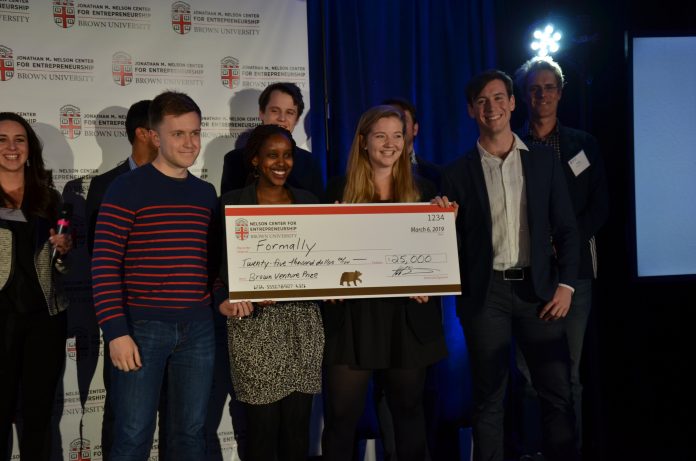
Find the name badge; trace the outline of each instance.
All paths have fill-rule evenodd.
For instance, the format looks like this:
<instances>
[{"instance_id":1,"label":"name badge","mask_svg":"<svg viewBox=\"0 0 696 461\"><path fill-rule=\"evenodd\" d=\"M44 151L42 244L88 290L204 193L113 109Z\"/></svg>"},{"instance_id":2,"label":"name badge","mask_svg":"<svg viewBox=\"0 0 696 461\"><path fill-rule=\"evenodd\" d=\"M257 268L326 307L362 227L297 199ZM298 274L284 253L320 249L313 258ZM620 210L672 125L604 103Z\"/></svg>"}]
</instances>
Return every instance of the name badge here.
<instances>
[{"instance_id":1,"label":"name badge","mask_svg":"<svg viewBox=\"0 0 696 461\"><path fill-rule=\"evenodd\" d=\"M569 166L576 177L578 176L590 166L590 163L583 149L581 151L568 161Z\"/></svg>"}]
</instances>

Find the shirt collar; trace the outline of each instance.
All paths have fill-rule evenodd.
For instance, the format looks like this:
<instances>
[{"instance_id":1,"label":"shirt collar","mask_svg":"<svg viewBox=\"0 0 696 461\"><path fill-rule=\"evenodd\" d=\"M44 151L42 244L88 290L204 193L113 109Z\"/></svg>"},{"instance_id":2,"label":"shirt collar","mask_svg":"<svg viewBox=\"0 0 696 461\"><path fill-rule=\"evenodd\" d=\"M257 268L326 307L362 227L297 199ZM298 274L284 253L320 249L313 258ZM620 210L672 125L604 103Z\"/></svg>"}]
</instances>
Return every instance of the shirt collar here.
<instances>
[{"instance_id":1,"label":"shirt collar","mask_svg":"<svg viewBox=\"0 0 696 461\"><path fill-rule=\"evenodd\" d=\"M138 168L138 166L131 155L128 158L128 162L130 170L134 170L134 169Z\"/></svg>"},{"instance_id":2,"label":"shirt collar","mask_svg":"<svg viewBox=\"0 0 696 461\"><path fill-rule=\"evenodd\" d=\"M517 134L513 132L514 141L512 147L511 151L516 150L520 151L521 150L529 151L528 147ZM479 154L482 158L485 156L495 157L487 151L483 147L477 139L476 147Z\"/></svg>"}]
</instances>

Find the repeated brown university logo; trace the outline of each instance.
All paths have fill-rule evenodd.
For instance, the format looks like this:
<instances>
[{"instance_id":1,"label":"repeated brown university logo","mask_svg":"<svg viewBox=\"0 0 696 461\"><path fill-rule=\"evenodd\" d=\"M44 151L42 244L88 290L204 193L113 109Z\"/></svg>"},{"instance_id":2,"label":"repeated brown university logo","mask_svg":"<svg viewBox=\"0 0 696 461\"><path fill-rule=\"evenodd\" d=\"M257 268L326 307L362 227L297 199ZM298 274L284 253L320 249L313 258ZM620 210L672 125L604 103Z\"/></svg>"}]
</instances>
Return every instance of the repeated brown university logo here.
<instances>
[{"instance_id":1,"label":"repeated brown university logo","mask_svg":"<svg viewBox=\"0 0 696 461\"><path fill-rule=\"evenodd\" d=\"M248 238L249 234L249 225L248 221L242 218L238 218L235 222L235 236L237 239L242 241Z\"/></svg>"},{"instance_id":2,"label":"repeated brown university logo","mask_svg":"<svg viewBox=\"0 0 696 461\"><path fill-rule=\"evenodd\" d=\"M79 438L74 440L70 443L69 454L69 461L91 461L92 452L91 448L91 444L90 440L86 439L81 439Z\"/></svg>"},{"instance_id":3,"label":"repeated brown university logo","mask_svg":"<svg viewBox=\"0 0 696 461\"><path fill-rule=\"evenodd\" d=\"M52 2L54 23L59 27L66 29L72 27L75 23L75 8L73 0L55 0Z\"/></svg>"},{"instance_id":4,"label":"repeated brown university logo","mask_svg":"<svg viewBox=\"0 0 696 461\"><path fill-rule=\"evenodd\" d=\"M60 107L60 129L64 136L71 140L80 136L82 128L81 119L81 113L80 108L70 104Z\"/></svg>"},{"instance_id":5,"label":"repeated brown university logo","mask_svg":"<svg viewBox=\"0 0 696 461\"><path fill-rule=\"evenodd\" d=\"M340 285L343 286L344 282L348 284L346 285L350 287L350 283L353 282L353 286L357 286L358 280L361 284L363 282L359 277L363 274L358 270L350 272L343 272L340 279Z\"/></svg>"},{"instance_id":6,"label":"repeated brown university logo","mask_svg":"<svg viewBox=\"0 0 696 461\"><path fill-rule=\"evenodd\" d=\"M131 83L133 79L133 68L132 59L130 55L124 52L115 52L112 57L112 78L115 83L120 86L125 86Z\"/></svg>"},{"instance_id":7,"label":"repeated brown university logo","mask_svg":"<svg viewBox=\"0 0 696 461\"><path fill-rule=\"evenodd\" d=\"M191 31L191 8L189 4L181 1L177 1L172 4L171 11L171 15L172 27L175 32L182 35Z\"/></svg>"},{"instance_id":8,"label":"repeated brown university logo","mask_svg":"<svg viewBox=\"0 0 696 461\"><path fill-rule=\"evenodd\" d=\"M226 56L221 61L220 74L222 85L230 90L238 87L240 82L240 68L238 59L230 56Z\"/></svg>"},{"instance_id":9,"label":"repeated brown university logo","mask_svg":"<svg viewBox=\"0 0 696 461\"><path fill-rule=\"evenodd\" d=\"M15 70L14 67L13 51L10 48L0 45L0 81L6 81L12 79Z\"/></svg>"}]
</instances>

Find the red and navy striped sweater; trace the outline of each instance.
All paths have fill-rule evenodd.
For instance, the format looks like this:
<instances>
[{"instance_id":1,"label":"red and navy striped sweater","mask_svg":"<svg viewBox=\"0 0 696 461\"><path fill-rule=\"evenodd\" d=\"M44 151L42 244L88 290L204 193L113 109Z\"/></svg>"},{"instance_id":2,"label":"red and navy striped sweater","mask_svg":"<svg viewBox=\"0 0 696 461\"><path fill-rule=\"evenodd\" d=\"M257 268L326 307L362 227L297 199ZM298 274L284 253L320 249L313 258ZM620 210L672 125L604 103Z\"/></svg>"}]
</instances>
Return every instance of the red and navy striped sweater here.
<instances>
[{"instance_id":1,"label":"red and navy striped sweater","mask_svg":"<svg viewBox=\"0 0 696 461\"><path fill-rule=\"evenodd\" d=\"M92 286L97 319L107 341L129 334L128 322L140 320L181 321L203 320L211 317L208 264L208 245L212 216L216 209L216 194L212 185L190 174L184 179L170 178L151 165L146 165L117 178L108 189L98 214L92 262Z\"/></svg>"}]
</instances>

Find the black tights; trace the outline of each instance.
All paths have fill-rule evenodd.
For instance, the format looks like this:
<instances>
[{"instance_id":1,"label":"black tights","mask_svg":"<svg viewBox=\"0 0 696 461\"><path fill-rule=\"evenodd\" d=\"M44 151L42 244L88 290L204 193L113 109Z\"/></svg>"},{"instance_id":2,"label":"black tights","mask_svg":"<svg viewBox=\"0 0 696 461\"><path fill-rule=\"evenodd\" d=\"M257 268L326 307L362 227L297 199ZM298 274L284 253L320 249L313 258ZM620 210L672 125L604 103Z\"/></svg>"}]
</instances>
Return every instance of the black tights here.
<instances>
[{"instance_id":1,"label":"black tights","mask_svg":"<svg viewBox=\"0 0 696 461\"><path fill-rule=\"evenodd\" d=\"M259 405L245 404L248 442L246 455L244 459L251 461L273 461L277 458L281 461L303 461L307 459L309 448L309 429L312 405L313 395L298 392L294 392L274 403Z\"/></svg>"},{"instance_id":2,"label":"black tights","mask_svg":"<svg viewBox=\"0 0 696 461\"><path fill-rule=\"evenodd\" d=\"M354 438L357 423L363 411L367 389L372 370L356 370L344 365L328 366L326 380L327 387L326 410L326 419L323 437L323 456L326 461L353 460ZM380 371L384 376L386 398L393 417L397 458L401 461L421 461L425 460L426 444L423 405L423 390L426 372L426 368L414 369L391 369Z\"/></svg>"}]
</instances>

